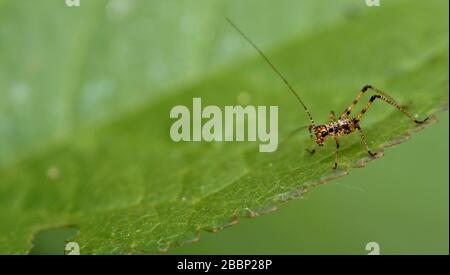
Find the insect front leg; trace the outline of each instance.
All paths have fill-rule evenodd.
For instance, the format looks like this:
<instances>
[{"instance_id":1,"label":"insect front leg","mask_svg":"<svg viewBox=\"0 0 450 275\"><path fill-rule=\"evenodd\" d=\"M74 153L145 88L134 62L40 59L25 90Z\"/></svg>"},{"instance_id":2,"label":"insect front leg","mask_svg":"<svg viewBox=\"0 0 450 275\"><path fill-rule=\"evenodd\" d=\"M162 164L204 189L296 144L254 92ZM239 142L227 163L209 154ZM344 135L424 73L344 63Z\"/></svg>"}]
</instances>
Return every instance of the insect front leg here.
<instances>
[{"instance_id":1,"label":"insect front leg","mask_svg":"<svg viewBox=\"0 0 450 275\"><path fill-rule=\"evenodd\" d=\"M376 153L371 152L371 150L370 150L364 134L360 127L359 127L357 128L361 138L362 142L364 145L366 149L366 150L371 157L374 157L378 154Z\"/></svg>"},{"instance_id":2,"label":"insect front leg","mask_svg":"<svg viewBox=\"0 0 450 275\"><path fill-rule=\"evenodd\" d=\"M338 165L338 155L340 144L339 145L339 140L336 138L334 138L336 145L335 158L335 162L333 168L334 169L336 169Z\"/></svg>"},{"instance_id":3,"label":"insect front leg","mask_svg":"<svg viewBox=\"0 0 450 275\"><path fill-rule=\"evenodd\" d=\"M311 148L307 148L306 151L311 154L311 155L315 153L316 149L314 148L316 147L315 144L315 139L312 131L314 127L315 126L311 126L307 129L309 129L310 137L313 142L313 146L312 144Z\"/></svg>"}]
</instances>

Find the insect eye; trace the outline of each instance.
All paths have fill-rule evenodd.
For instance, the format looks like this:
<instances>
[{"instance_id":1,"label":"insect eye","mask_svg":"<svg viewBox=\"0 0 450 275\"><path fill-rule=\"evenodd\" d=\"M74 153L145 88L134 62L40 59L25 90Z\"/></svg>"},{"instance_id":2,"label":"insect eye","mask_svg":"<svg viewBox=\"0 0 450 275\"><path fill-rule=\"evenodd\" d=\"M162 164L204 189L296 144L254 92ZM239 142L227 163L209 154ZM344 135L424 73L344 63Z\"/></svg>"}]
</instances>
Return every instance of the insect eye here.
<instances>
[{"instance_id":1,"label":"insect eye","mask_svg":"<svg viewBox=\"0 0 450 275\"><path fill-rule=\"evenodd\" d=\"M322 138L323 137L324 137L328 135L328 132L324 131L321 133Z\"/></svg>"}]
</instances>

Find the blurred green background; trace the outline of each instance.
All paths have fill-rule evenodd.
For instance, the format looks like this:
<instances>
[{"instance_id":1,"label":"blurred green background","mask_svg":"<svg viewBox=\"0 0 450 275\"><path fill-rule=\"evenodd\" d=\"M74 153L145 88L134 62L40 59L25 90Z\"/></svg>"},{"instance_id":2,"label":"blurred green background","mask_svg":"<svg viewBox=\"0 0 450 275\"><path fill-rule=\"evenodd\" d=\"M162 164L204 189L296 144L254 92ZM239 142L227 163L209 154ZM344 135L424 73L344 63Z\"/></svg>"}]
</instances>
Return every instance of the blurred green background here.
<instances>
[{"instance_id":1,"label":"blurred green background","mask_svg":"<svg viewBox=\"0 0 450 275\"><path fill-rule=\"evenodd\" d=\"M204 75L225 69L247 56L250 52L224 22L224 14L232 17L252 35L263 49L270 49L293 37L300 39L320 30L327 29L368 12L363 0L327 1L286 0L282 1L209 1L81 0L81 8L67 8L62 0L0 0L0 95L4 98L0 103L0 167L7 165L48 143L56 141L87 125L102 124L144 102L151 102L199 79ZM253 219L241 219L239 224L215 234L202 232L200 241L180 248L173 248L168 253L298 254L334 254L338 253L365 254L365 244L372 241L379 243L382 254L448 253L449 236L448 189L449 174L448 165L448 112L439 114L440 122L416 134L408 141L397 147L386 149L383 159L370 163L365 169L352 169L349 175L313 189L305 197L282 204L276 212ZM61 253L61 242L75 231L63 229L44 233L36 237L32 254ZM382 7L402 2L415 1L382 1ZM107 12L98 12L105 7Z\"/></svg>"}]
</instances>

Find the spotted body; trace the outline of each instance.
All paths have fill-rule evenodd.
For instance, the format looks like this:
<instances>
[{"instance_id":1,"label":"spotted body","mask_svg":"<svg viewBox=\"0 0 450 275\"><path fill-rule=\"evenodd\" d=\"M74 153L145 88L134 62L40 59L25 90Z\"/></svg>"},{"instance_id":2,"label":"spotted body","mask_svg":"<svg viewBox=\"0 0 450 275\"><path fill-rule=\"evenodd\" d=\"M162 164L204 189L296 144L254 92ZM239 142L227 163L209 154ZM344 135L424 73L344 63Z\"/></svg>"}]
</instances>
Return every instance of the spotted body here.
<instances>
[{"instance_id":1,"label":"spotted body","mask_svg":"<svg viewBox=\"0 0 450 275\"><path fill-rule=\"evenodd\" d=\"M337 121L331 122L328 124L319 125L314 128L315 139L317 143L321 146L323 145L325 141L329 138L338 138L343 136L348 135L354 132L358 129L360 129L359 125L359 121L355 118L351 119L345 118Z\"/></svg>"},{"instance_id":2,"label":"spotted body","mask_svg":"<svg viewBox=\"0 0 450 275\"><path fill-rule=\"evenodd\" d=\"M371 152L360 126L360 122L367 111L372 105L374 101L378 99L383 101L394 107L410 118L413 123L420 124L427 120L417 120L403 107L396 102L392 97L370 85L365 85L360 91L349 107L345 109L341 116L337 120L333 111L329 113L330 122L326 124L322 124L316 126L311 114L301 98L285 78L254 42L247 37L231 20L227 18L228 21L235 30L240 33L242 37L248 41L268 64L281 79L292 93L296 97L306 113L310 121L310 125L301 127L293 131L289 136L305 128L309 129L311 138L320 146L323 146L326 141L331 138L335 141L336 145L334 169L336 169L338 164L338 155L340 144L338 139L357 131L360 133L361 140L370 156L374 156L377 154ZM360 99L367 91L371 91L375 93L370 97L369 101L363 109L354 117L349 117L352 111ZM315 148L307 150L311 153L315 153Z\"/></svg>"}]
</instances>

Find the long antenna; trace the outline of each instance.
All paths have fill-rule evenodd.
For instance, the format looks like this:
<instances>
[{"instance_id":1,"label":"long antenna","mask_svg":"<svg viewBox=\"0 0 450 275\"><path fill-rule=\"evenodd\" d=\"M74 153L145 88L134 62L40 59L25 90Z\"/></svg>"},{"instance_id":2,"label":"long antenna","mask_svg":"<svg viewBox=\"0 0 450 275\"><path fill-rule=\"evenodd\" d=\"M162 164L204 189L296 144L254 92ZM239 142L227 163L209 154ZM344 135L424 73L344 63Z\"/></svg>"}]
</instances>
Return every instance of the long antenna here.
<instances>
[{"instance_id":1,"label":"long antenna","mask_svg":"<svg viewBox=\"0 0 450 275\"><path fill-rule=\"evenodd\" d=\"M312 125L314 126L314 121L308 109L300 97L293 88L290 84L285 78L273 64L259 48L240 28L236 26L232 20L227 17L228 18L226 18L229 23L240 35L252 45L261 56L271 67L275 72L283 81L289 89L294 95L298 100L303 107L308 116L310 120Z\"/></svg>"}]
</instances>

